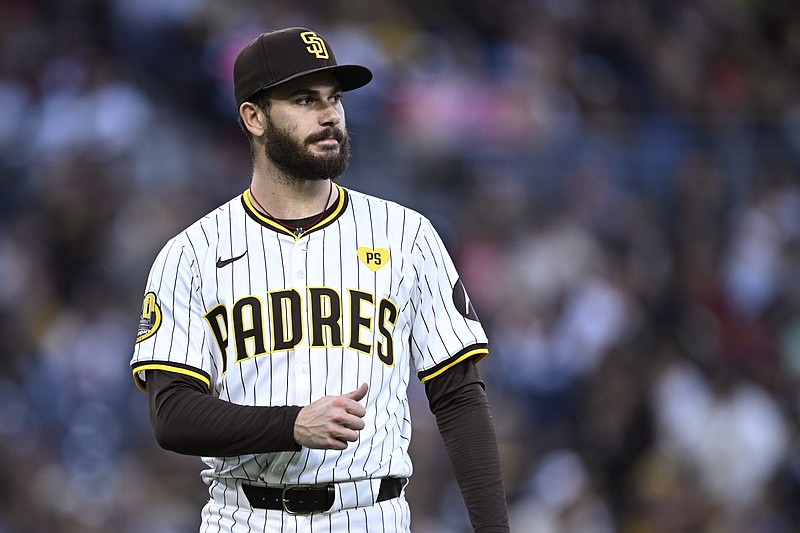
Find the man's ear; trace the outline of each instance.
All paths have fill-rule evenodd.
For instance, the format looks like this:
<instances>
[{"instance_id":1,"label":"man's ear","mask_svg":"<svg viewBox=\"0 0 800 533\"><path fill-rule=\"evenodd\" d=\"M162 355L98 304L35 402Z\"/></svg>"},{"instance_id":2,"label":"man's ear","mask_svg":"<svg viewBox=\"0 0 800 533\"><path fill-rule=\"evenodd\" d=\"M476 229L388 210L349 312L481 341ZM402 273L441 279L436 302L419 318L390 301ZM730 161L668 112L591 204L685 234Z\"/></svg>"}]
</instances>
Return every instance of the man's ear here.
<instances>
[{"instance_id":1,"label":"man's ear","mask_svg":"<svg viewBox=\"0 0 800 533\"><path fill-rule=\"evenodd\" d=\"M243 102L239 108L239 113L244 125L253 136L260 137L264 132L266 127L263 114L256 105L250 102Z\"/></svg>"}]
</instances>

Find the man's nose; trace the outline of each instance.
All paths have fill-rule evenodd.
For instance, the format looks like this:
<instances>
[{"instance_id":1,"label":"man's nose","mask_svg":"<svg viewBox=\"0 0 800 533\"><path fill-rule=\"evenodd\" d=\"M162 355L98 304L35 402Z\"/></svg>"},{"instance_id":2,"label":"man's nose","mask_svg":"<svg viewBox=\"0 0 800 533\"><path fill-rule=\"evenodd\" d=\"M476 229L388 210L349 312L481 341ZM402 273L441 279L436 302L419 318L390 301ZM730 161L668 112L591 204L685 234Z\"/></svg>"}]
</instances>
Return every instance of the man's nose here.
<instances>
[{"instance_id":1,"label":"man's nose","mask_svg":"<svg viewBox=\"0 0 800 533\"><path fill-rule=\"evenodd\" d=\"M339 110L335 104L328 102L326 102L320 114L320 125L337 125L341 120L341 115Z\"/></svg>"}]
</instances>

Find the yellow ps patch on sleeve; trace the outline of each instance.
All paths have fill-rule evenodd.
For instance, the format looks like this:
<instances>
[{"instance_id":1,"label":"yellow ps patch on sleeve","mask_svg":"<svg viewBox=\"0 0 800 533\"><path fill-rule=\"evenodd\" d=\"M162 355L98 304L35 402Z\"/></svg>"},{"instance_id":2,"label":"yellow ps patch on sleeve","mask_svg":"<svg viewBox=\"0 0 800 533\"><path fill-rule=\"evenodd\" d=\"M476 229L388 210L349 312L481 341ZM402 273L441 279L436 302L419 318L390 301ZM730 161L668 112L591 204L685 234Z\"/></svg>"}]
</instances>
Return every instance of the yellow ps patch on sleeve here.
<instances>
[{"instance_id":1,"label":"yellow ps patch on sleeve","mask_svg":"<svg viewBox=\"0 0 800 533\"><path fill-rule=\"evenodd\" d=\"M162 318L161 310L154 292L148 292L144 297L142 312L139 322L136 340L137 344L155 334L161 324Z\"/></svg>"}]
</instances>

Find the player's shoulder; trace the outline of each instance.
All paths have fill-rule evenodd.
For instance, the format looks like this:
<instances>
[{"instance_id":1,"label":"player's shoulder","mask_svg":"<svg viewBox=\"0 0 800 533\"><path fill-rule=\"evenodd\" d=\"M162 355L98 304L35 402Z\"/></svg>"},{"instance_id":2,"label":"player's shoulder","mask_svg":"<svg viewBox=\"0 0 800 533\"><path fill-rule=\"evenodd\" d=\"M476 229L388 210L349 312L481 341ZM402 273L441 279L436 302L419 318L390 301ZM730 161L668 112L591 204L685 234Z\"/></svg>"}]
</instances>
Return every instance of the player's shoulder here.
<instances>
[{"instance_id":1,"label":"player's shoulder","mask_svg":"<svg viewBox=\"0 0 800 533\"><path fill-rule=\"evenodd\" d=\"M403 216L408 220L428 223L427 217L416 210L398 202L351 189L346 189L348 194L350 203L355 211L364 210L374 210L378 209L385 210L394 221L396 216Z\"/></svg>"},{"instance_id":2,"label":"player's shoulder","mask_svg":"<svg viewBox=\"0 0 800 533\"><path fill-rule=\"evenodd\" d=\"M240 218L245 213L242 199L242 193L230 199L205 215L188 227L186 231L195 230L208 230L208 228L218 228L230 226L232 218Z\"/></svg>"},{"instance_id":3,"label":"player's shoulder","mask_svg":"<svg viewBox=\"0 0 800 533\"><path fill-rule=\"evenodd\" d=\"M166 243L165 248L176 247L192 250L198 255L202 251L216 246L221 237L231 235L229 230L231 223L243 209L240 194L210 211L186 227Z\"/></svg>"}]
</instances>

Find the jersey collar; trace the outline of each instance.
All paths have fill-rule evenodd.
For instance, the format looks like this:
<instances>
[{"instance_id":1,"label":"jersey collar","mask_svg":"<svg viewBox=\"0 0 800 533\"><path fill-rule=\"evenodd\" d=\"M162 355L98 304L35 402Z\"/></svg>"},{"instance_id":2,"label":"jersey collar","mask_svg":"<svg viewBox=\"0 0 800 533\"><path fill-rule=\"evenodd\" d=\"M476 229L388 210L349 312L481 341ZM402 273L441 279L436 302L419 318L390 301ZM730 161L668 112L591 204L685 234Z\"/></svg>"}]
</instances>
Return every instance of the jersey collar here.
<instances>
[{"instance_id":1,"label":"jersey collar","mask_svg":"<svg viewBox=\"0 0 800 533\"><path fill-rule=\"evenodd\" d=\"M246 212L250 217L263 226L273 230L278 233L290 236L297 240L310 233L328 226L336 220L345 210L349 202L349 197L346 190L337 184L334 184L338 192L338 196L334 204L327 209L324 216L317 223L310 227L306 228L300 233L296 234L259 211L254 205L249 188L242 195L242 203Z\"/></svg>"}]
</instances>

